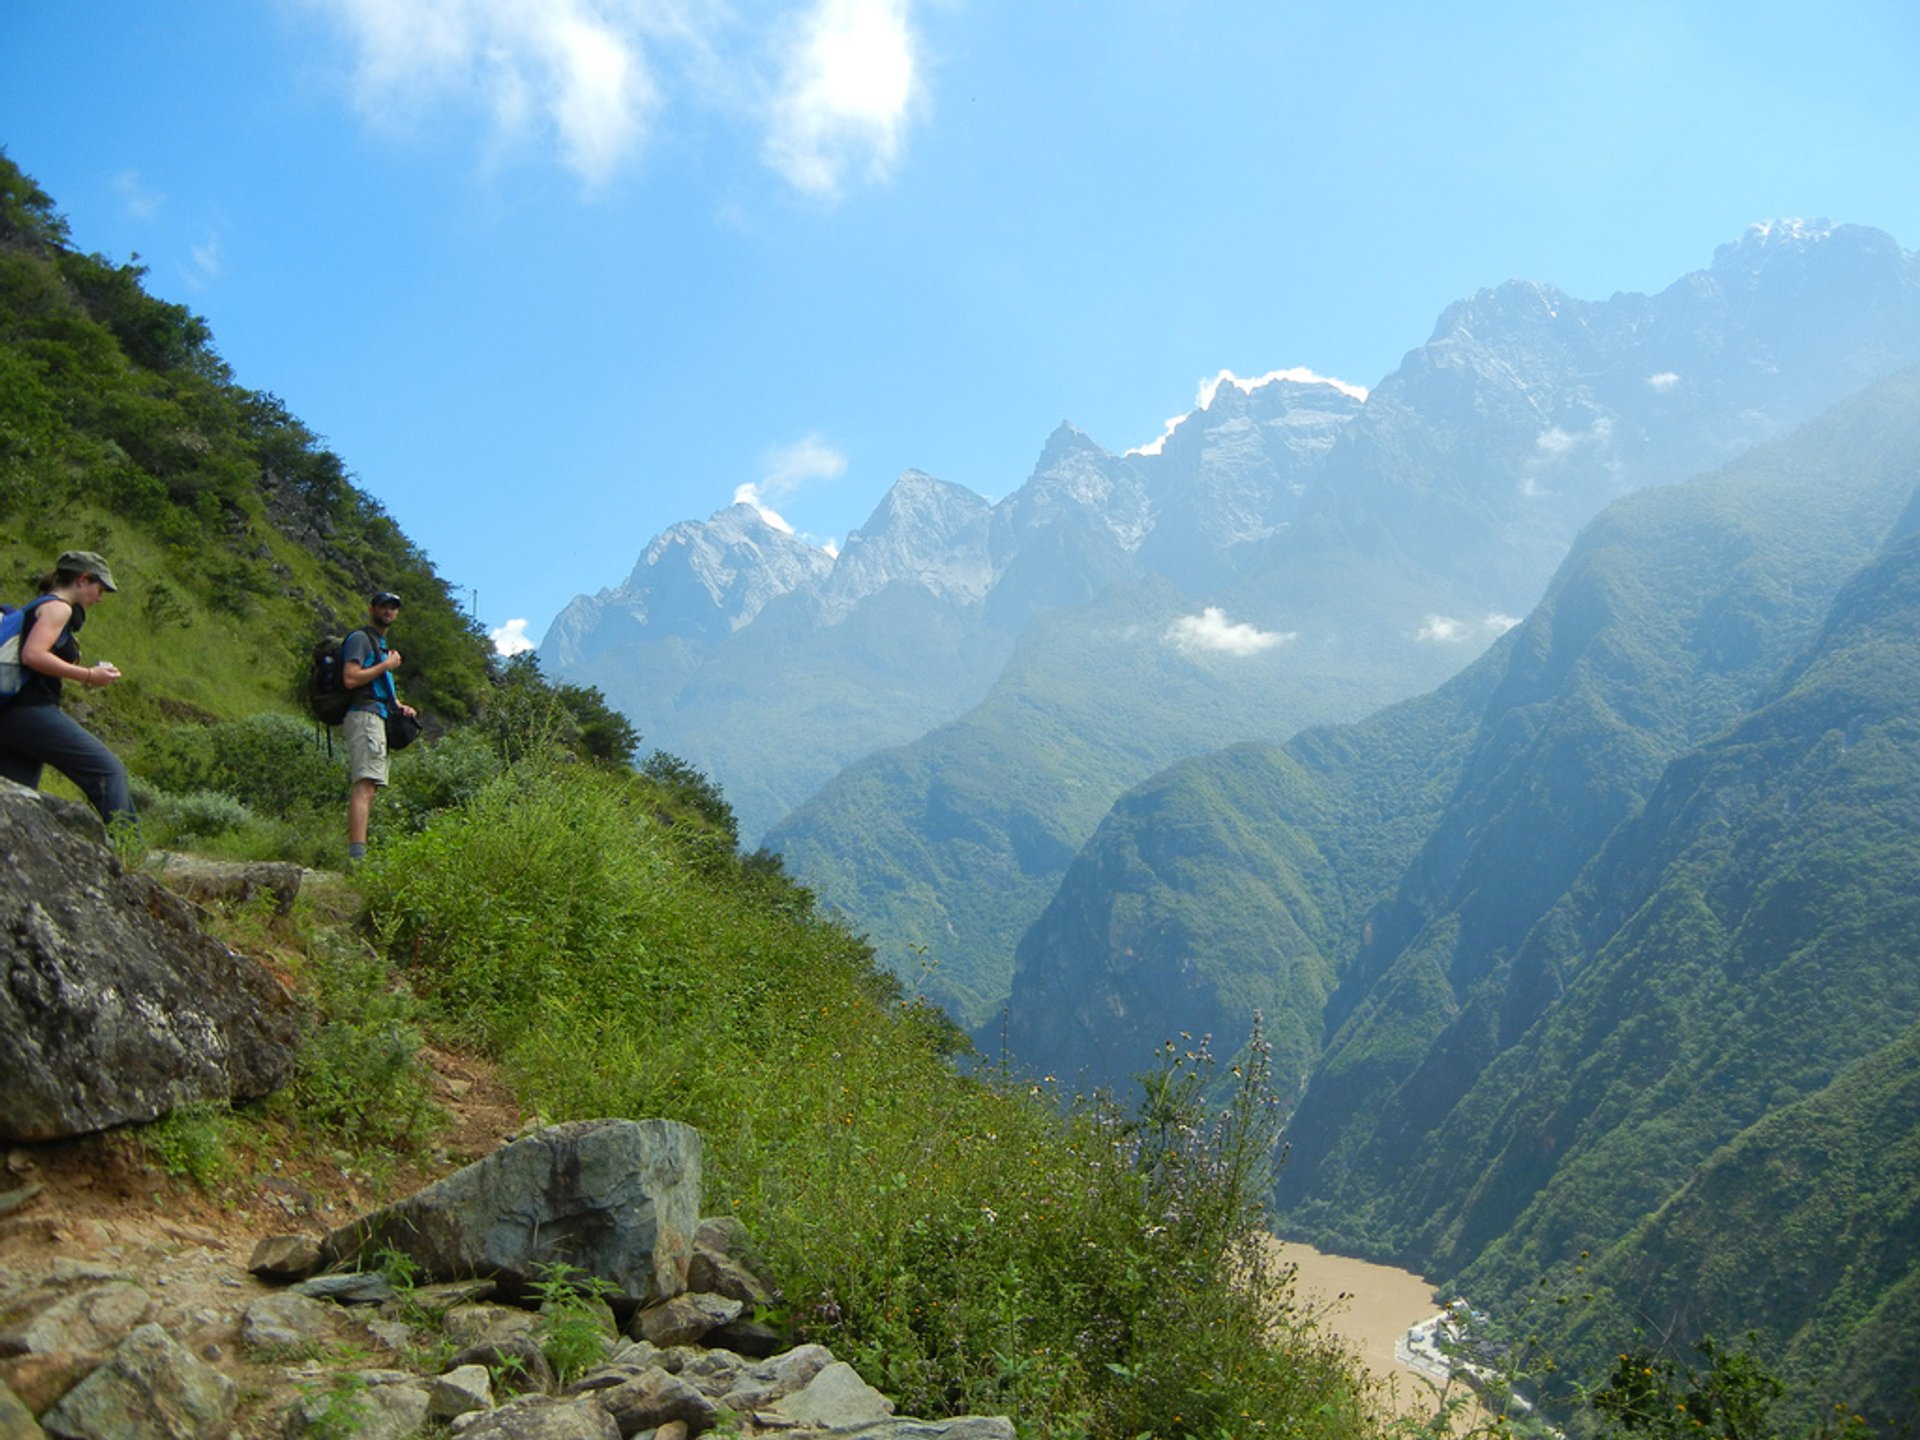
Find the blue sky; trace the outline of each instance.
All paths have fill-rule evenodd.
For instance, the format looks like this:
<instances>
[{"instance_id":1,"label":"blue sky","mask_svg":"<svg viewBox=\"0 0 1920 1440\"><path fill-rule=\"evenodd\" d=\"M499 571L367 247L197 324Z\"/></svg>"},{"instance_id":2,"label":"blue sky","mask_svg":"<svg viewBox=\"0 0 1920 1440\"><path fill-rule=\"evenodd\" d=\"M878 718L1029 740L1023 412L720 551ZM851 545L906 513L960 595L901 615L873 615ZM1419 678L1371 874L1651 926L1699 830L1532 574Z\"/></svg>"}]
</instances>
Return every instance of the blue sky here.
<instances>
[{"instance_id":1,"label":"blue sky","mask_svg":"<svg viewBox=\"0 0 1920 1440\"><path fill-rule=\"evenodd\" d=\"M651 535L749 493L823 544L858 525L900 471L915 467L998 498L1023 481L1048 433L1065 418L1115 451L1150 442L1211 376L1299 367L1370 387L1426 336L1446 303L1509 277L1548 281L1583 299L1665 287L1757 220L1794 216L1869 224L1920 247L1920 9L1908 1L1295 4L1285 0L202 0L10 0L0 8L0 145L56 198L81 246L150 266L149 289L205 315L241 383L277 393L333 446L494 628L519 619L536 640L570 597L622 581Z\"/></svg>"}]
</instances>

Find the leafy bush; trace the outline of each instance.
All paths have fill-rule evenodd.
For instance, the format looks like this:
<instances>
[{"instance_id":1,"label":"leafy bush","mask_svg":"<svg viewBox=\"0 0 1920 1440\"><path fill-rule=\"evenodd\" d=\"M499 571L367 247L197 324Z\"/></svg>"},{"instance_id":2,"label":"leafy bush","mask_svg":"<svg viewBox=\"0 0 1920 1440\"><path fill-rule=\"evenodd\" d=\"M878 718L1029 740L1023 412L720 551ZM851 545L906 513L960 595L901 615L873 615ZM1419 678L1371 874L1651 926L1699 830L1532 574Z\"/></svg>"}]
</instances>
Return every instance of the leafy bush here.
<instances>
[{"instance_id":1,"label":"leafy bush","mask_svg":"<svg viewBox=\"0 0 1920 1440\"><path fill-rule=\"evenodd\" d=\"M198 791L178 796L156 792L147 816L148 823L157 826L166 839L173 841L210 838L228 833L254 823L256 817L244 803L227 794L210 791Z\"/></svg>"},{"instance_id":2,"label":"leafy bush","mask_svg":"<svg viewBox=\"0 0 1920 1440\"><path fill-rule=\"evenodd\" d=\"M302 811L339 809L344 803L346 788L344 753L337 745L332 755L312 724L283 713L264 712L240 720L210 725L177 725L150 739L133 761L134 771L166 790L182 795L197 792L220 792L266 815L282 817Z\"/></svg>"}]
</instances>

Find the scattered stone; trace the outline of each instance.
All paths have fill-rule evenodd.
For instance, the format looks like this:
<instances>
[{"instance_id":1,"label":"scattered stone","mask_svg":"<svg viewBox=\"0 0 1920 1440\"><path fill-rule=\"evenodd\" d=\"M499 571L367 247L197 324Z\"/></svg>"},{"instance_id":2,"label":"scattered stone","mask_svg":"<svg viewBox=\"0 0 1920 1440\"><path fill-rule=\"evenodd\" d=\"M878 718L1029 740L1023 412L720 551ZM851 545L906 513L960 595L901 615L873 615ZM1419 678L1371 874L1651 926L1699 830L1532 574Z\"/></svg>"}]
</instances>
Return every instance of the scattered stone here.
<instances>
[{"instance_id":1,"label":"scattered stone","mask_svg":"<svg viewBox=\"0 0 1920 1440\"><path fill-rule=\"evenodd\" d=\"M846 1429L891 1418L894 1410L893 1402L869 1385L846 1362L834 1361L823 1369L801 1388L773 1403L769 1408L776 1414L803 1425L835 1430Z\"/></svg>"},{"instance_id":2,"label":"scattered stone","mask_svg":"<svg viewBox=\"0 0 1920 1440\"><path fill-rule=\"evenodd\" d=\"M192 1100L248 1100L277 1088L290 1076L299 1032L298 1011L287 991L257 962L235 954L200 929L188 904L145 875L123 871L91 810L0 781L0 852L10 859L0 870L0 930L9 977L0 995L0 1140L44 1141L150 1120Z\"/></svg>"},{"instance_id":3,"label":"scattered stone","mask_svg":"<svg viewBox=\"0 0 1920 1440\"><path fill-rule=\"evenodd\" d=\"M449 1369L467 1365L481 1365L496 1377L504 1390L514 1394L545 1393L553 1388L555 1381L553 1370L536 1338L530 1333L518 1333L470 1346L455 1353L449 1363Z\"/></svg>"},{"instance_id":4,"label":"scattered stone","mask_svg":"<svg viewBox=\"0 0 1920 1440\"><path fill-rule=\"evenodd\" d=\"M743 1223L734 1216L703 1218L695 1232L693 1257L690 1263L687 1286L693 1292L716 1294L741 1301L744 1308L769 1304L779 1297L778 1287Z\"/></svg>"},{"instance_id":5,"label":"scattered stone","mask_svg":"<svg viewBox=\"0 0 1920 1440\"><path fill-rule=\"evenodd\" d=\"M44 1185L40 1182L32 1182L0 1194L0 1215L10 1214L21 1209L43 1191Z\"/></svg>"},{"instance_id":6,"label":"scattered stone","mask_svg":"<svg viewBox=\"0 0 1920 1440\"><path fill-rule=\"evenodd\" d=\"M629 1332L633 1338L646 1340L663 1347L696 1343L710 1331L737 1319L743 1307L740 1300L712 1294L683 1294L635 1313Z\"/></svg>"},{"instance_id":7,"label":"scattered stone","mask_svg":"<svg viewBox=\"0 0 1920 1440\"><path fill-rule=\"evenodd\" d=\"M489 1409L493 1404L491 1378L487 1369L480 1365L463 1365L435 1378L429 1389L429 1414L432 1419L446 1421L471 1412Z\"/></svg>"},{"instance_id":8,"label":"scattered stone","mask_svg":"<svg viewBox=\"0 0 1920 1440\"><path fill-rule=\"evenodd\" d=\"M721 1348L751 1358L765 1358L773 1356L790 1346L790 1340L780 1332L759 1321L739 1319L708 1332L702 1341L707 1345Z\"/></svg>"},{"instance_id":9,"label":"scattered stone","mask_svg":"<svg viewBox=\"0 0 1920 1440\"><path fill-rule=\"evenodd\" d=\"M159 1325L145 1324L132 1331L108 1361L81 1382L42 1417L42 1428L57 1440L201 1440L224 1433L236 1407L239 1390L233 1381L175 1342Z\"/></svg>"},{"instance_id":10,"label":"scattered stone","mask_svg":"<svg viewBox=\"0 0 1920 1440\"><path fill-rule=\"evenodd\" d=\"M151 1296L139 1286L123 1280L114 1280L70 1294L28 1319L0 1330L0 1342L14 1354L83 1351L110 1351L147 1318L152 1308Z\"/></svg>"},{"instance_id":11,"label":"scattered stone","mask_svg":"<svg viewBox=\"0 0 1920 1440\"><path fill-rule=\"evenodd\" d=\"M304 1279L319 1269L321 1264L321 1237L310 1232L266 1236L257 1244L249 1261L248 1271L268 1280L285 1281Z\"/></svg>"},{"instance_id":12,"label":"scattered stone","mask_svg":"<svg viewBox=\"0 0 1920 1440\"><path fill-rule=\"evenodd\" d=\"M0 1440L42 1440L44 1433L36 1421L32 1409L4 1383L0 1381Z\"/></svg>"},{"instance_id":13,"label":"scattered stone","mask_svg":"<svg viewBox=\"0 0 1920 1440\"><path fill-rule=\"evenodd\" d=\"M589 1391L613 1418L622 1437L631 1437L642 1431L676 1420L686 1423L695 1433L711 1427L718 1415L716 1404L683 1378L654 1368L634 1372L611 1387L592 1386Z\"/></svg>"},{"instance_id":14,"label":"scattered stone","mask_svg":"<svg viewBox=\"0 0 1920 1440\"><path fill-rule=\"evenodd\" d=\"M0 1384L4 1384L37 1415L45 1412L103 1363L105 1355L93 1352L50 1352L24 1355L0 1360Z\"/></svg>"},{"instance_id":15,"label":"scattered stone","mask_svg":"<svg viewBox=\"0 0 1920 1440\"><path fill-rule=\"evenodd\" d=\"M241 1323L241 1340L248 1348L256 1350L292 1350L321 1343L334 1337L336 1311L330 1306L308 1296L288 1292L263 1296L248 1306Z\"/></svg>"},{"instance_id":16,"label":"scattered stone","mask_svg":"<svg viewBox=\"0 0 1920 1440\"><path fill-rule=\"evenodd\" d=\"M560 1261L612 1285L619 1302L643 1304L684 1291L697 1217L701 1175L701 1139L691 1127L669 1120L592 1120L542 1128L405 1199L331 1233L323 1246L328 1263L340 1264L387 1245L413 1258L432 1281L492 1276L508 1299L530 1296L545 1267Z\"/></svg>"},{"instance_id":17,"label":"scattered stone","mask_svg":"<svg viewBox=\"0 0 1920 1440\"><path fill-rule=\"evenodd\" d=\"M537 1396L522 1398L491 1411L461 1417L452 1424L452 1433L464 1440L620 1440L621 1428L593 1396L565 1399Z\"/></svg>"},{"instance_id":18,"label":"scattered stone","mask_svg":"<svg viewBox=\"0 0 1920 1440\"><path fill-rule=\"evenodd\" d=\"M346 1273L316 1276L291 1287L294 1293L345 1304L381 1304L394 1300L398 1294L384 1275L377 1272L350 1272Z\"/></svg>"}]
</instances>

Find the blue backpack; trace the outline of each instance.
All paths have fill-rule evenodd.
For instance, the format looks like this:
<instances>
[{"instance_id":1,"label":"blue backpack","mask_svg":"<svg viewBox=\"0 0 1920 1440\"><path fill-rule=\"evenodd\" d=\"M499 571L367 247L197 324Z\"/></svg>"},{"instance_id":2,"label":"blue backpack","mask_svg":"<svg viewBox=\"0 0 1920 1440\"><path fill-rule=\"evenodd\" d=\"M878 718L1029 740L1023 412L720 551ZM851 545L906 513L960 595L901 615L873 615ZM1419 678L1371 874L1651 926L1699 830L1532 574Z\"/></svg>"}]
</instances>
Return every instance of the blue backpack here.
<instances>
[{"instance_id":1,"label":"blue backpack","mask_svg":"<svg viewBox=\"0 0 1920 1440\"><path fill-rule=\"evenodd\" d=\"M26 672L20 657L27 612L24 608L0 605L0 706L15 697L24 683Z\"/></svg>"}]
</instances>

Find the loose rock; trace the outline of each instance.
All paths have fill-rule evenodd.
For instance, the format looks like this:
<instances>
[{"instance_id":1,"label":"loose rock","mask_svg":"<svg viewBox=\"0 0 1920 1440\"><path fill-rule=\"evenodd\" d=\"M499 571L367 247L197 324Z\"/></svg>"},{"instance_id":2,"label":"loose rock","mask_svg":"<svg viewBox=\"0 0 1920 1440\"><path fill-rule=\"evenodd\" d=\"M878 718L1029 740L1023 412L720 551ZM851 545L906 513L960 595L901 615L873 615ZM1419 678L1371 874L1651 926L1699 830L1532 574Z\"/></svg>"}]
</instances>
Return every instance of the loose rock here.
<instances>
[{"instance_id":1,"label":"loose rock","mask_svg":"<svg viewBox=\"0 0 1920 1440\"><path fill-rule=\"evenodd\" d=\"M178 1344L157 1324L144 1324L133 1331L104 1364L73 1389L41 1419L43 1429L57 1440L201 1440L223 1433L237 1405L238 1389L234 1382Z\"/></svg>"}]
</instances>

